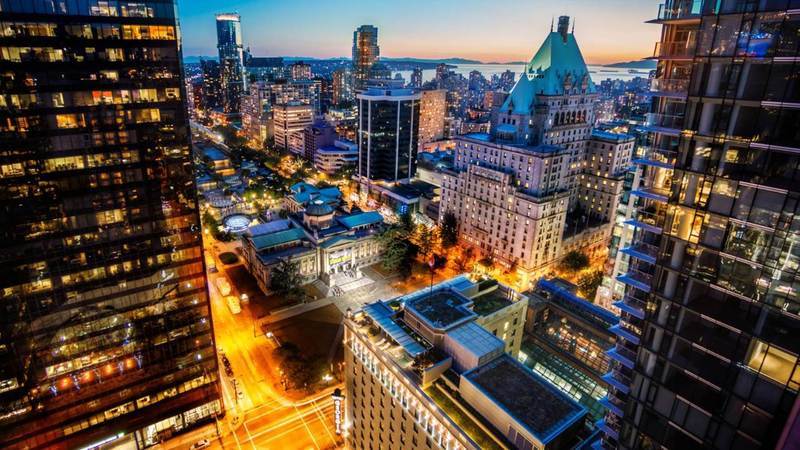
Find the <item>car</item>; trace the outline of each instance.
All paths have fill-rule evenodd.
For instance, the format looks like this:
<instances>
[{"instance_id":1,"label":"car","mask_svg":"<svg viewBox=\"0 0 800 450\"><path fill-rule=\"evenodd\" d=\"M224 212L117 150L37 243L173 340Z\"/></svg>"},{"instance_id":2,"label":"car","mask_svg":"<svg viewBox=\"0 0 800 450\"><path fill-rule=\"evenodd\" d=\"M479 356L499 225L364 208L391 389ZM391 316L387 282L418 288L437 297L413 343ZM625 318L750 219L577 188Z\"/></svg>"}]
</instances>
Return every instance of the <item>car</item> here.
<instances>
[{"instance_id":1,"label":"car","mask_svg":"<svg viewBox=\"0 0 800 450\"><path fill-rule=\"evenodd\" d=\"M231 291L231 287L228 281L224 276L221 276L216 279L216 284L219 291L222 296L226 296L230 295Z\"/></svg>"},{"instance_id":2,"label":"car","mask_svg":"<svg viewBox=\"0 0 800 450\"><path fill-rule=\"evenodd\" d=\"M232 377L234 376L234 372L233 372L231 367L230 366L226 366L225 368L225 372L227 376Z\"/></svg>"},{"instance_id":3,"label":"car","mask_svg":"<svg viewBox=\"0 0 800 450\"><path fill-rule=\"evenodd\" d=\"M230 367L230 362L226 355L223 354L221 357L222 362L225 367Z\"/></svg>"},{"instance_id":4,"label":"car","mask_svg":"<svg viewBox=\"0 0 800 450\"><path fill-rule=\"evenodd\" d=\"M202 439L194 443L190 448L190 450L197 450L207 448L211 445L209 440L207 439Z\"/></svg>"}]
</instances>

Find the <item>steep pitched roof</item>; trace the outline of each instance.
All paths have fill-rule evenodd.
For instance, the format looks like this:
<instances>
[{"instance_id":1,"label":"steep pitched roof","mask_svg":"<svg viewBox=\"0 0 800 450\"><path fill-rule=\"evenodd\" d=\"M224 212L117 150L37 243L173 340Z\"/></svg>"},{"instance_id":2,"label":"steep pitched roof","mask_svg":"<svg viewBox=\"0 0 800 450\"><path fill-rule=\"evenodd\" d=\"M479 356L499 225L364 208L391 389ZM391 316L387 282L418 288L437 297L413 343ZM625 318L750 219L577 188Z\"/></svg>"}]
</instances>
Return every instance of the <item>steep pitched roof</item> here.
<instances>
[{"instance_id":1,"label":"steep pitched roof","mask_svg":"<svg viewBox=\"0 0 800 450\"><path fill-rule=\"evenodd\" d=\"M580 91L585 83L587 93L594 93L596 89L591 77L576 40L572 33L566 34L565 40L559 32L550 32L544 42L530 61L526 66L525 70L502 106L502 110L511 110L517 114L529 114L535 99L536 95L560 95L564 93L565 81L569 78L572 86Z\"/></svg>"}]
</instances>

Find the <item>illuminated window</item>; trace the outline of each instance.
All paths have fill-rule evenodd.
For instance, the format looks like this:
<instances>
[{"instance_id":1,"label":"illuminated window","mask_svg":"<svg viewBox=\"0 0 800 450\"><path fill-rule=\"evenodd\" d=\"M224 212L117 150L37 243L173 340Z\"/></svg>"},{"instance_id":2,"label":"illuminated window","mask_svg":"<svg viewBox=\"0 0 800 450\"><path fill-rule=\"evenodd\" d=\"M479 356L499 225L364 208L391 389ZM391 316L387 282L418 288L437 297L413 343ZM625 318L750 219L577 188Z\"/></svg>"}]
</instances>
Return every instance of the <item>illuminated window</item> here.
<instances>
[{"instance_id":1,"label":"illuminated window","mask_svg":"<svg viewBox=\"0 0 800 450\"><path fill-rule=\"evenodd\" d=\"M797 368L797 363L798 357L762 341L758 340L754 340L751 345L748 357L746 361L748 367L782 384L789 383L791 388L796 389L800 386L800 369Z\"/></svg>"}]
</instances>

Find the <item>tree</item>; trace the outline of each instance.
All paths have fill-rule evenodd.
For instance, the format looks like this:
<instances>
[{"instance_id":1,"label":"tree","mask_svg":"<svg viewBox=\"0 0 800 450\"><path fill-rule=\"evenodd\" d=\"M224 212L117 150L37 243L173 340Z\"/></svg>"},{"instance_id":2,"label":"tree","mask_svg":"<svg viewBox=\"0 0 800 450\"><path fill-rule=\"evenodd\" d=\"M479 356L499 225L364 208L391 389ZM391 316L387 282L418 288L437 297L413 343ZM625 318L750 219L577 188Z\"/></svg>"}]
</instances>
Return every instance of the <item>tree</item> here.
<instances>
[{"instance_id":1,"label":"tree","mask_svg":"<svg viewBox=\"0 0 800 450\"><path fill-rule=\"evenodd\" d=\"M275 294L280 295L292 300L298 300L302 293L301 285L302 279L299 269L299 264L287 258L283 258L279 262L272 270L270 274L270 288Z\"/></svg>"},{"instance_id":2,"label":"tree","mask_svg":"<svg viewBox=\"0 0 800 450\"><path fill-rule=\"evenodd\" d=\"M456 215L449 211L444 214L442 219L441 230L440 232L442 244L444 248L451 248L457 244L457 227L458 225Z\"/></svg>"},{"instance_id":3,"label":"tree","mask_svg":"<svg viewBox=\"0 0 800 450\"><path fill-rule=\"evenodd\" d=\"M563 258L560 263L560 267L564 270L575 272L579 270L583 269L589 266L589 260L588 256L581 252L576 250L574 250L567 253Z\"/></svg>"},{"instance_id":4,"label":"tree","mask_svg":"<svg viewBox=\"0 0 800 450\"><path fill-rule=\"evenodd\" d=\"M419 254L425 258L429 258L436 247L436 244L438 239L437 232L435 228L420 224L417 228L415 235L415 239L416 243L419 248Z\"/></svg>"},{"instance_id":5,"label":"tree","mask_svg":"<svg viewBox=\"0 0 800 450\"><path fill-rule=\"evenodd\" d=\"M301 388L306 387L314 381L314 371L312 366L302 354L299 348L293 342L285 342L279 347L273 350L272 355L282 372L282 379L289 388Z\"/></svg>"},{"instance_id":6,"label":"tree","mask_svg":"<svg viewBox=\"0 0 800 450\"><path fill-rule=\"evenodd\" d=\"M471 264L474 257L474 248L468 246L463 249L458 257L455 261L455 265L459 272L466 272L471 270L470 264Z\"/></svg>"},{"instance_id":7,"label":"tree","mask_svg":"<svg viewBox=\"0 0 800 450\"><path fill-rule=\"evenodd\" d=\"M577 281L577 284L583 297L592 302L594 302L597 290L602 283L604 274L602 270L595 270L588 273L581 275Z\"/></svg>"},{"instance_id":8,"label":"tree","mask_svg":"<svg viewBox=\"0 0 800 450\"><path fill-rule=\"evenodd\" d=\"M386 227L377 237L378 242L382 245L384 250L382 264L383 268L390 272L398 272L404 279L411 275L413 264L413 260L416 256L419 249L411 240L413 229L413 222L410 221L410 216L406 214L401 216L399 222Z\"/></svg>"}]
</instances>

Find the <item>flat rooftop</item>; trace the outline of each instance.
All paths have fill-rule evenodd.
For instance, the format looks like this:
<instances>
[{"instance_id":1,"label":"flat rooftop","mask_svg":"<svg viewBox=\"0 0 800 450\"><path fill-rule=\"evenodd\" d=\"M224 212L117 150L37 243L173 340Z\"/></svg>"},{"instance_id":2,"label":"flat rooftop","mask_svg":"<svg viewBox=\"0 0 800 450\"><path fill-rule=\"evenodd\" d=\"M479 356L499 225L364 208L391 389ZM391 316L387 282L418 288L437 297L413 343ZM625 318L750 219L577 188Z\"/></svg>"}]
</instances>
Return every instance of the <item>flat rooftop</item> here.
<instances>
[{"instance_id":1,"label":"flat rooftop","mask_svg":"<svg viewBox=\"0 0 800 450\"><path fill-rule=\"evenodd\" d=\"M497 404L535 435L545 444L558 435L569 426L580 420L587 414L587 410L551 385L545 380L520 364L507 355L498 358L463 375L479 388Z\"/></svg>"},{"instance_id":2,"label":"flat rooftop","mask_svg":"<svg viewBox=\"0 0 800 450\"><path fill-rule=\"evenodd\" d=\"M471 301L463 296L453 291L448 289L441 290L406 301L406 308L411 310L416 315L423 319L435 328L442 329L448 328L476 315L466 307Z\"/></svg>"},{"instance_id":3,"label":"flat rooftop","mask_svg":"<svg viewBox=\"0 0 800 450\"><path fill-rule=\"evenodd\" d=\"M514 303L510 297L508 292L501 288L498 288L472 298L473 304L473 312L482 316L488 315L500 310Z\"/></svg>"}]
</instances>

